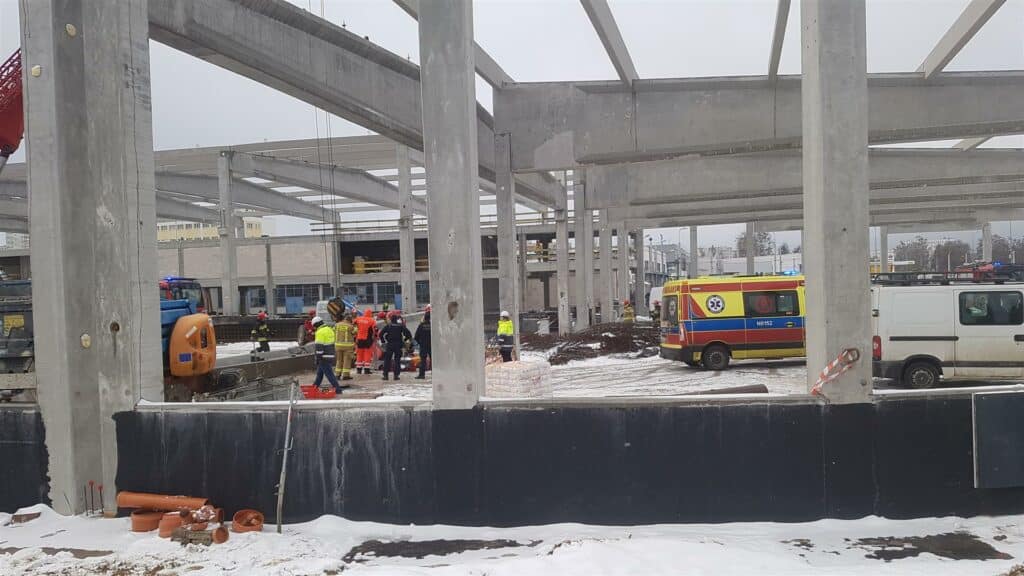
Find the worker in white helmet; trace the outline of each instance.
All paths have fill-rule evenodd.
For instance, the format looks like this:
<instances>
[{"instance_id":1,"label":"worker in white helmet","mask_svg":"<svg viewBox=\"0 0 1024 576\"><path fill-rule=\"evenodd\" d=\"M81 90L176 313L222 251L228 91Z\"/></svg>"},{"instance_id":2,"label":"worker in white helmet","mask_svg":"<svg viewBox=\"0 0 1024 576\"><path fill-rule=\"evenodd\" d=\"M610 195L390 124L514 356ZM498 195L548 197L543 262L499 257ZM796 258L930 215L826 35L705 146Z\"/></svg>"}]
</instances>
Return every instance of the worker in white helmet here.
<instances>
[{"instance_id":1,"label":"worker in white helmet","mask_svg":"<svg viewBox=\"0 0 1024 576\"><path fill-rule=\"evenodd\" d=\"M501 355L504 362L508 362L512 361L514 345L514 325L508 311L501 311L497 329L497 339Z\"/></svg>"}]
</instances>

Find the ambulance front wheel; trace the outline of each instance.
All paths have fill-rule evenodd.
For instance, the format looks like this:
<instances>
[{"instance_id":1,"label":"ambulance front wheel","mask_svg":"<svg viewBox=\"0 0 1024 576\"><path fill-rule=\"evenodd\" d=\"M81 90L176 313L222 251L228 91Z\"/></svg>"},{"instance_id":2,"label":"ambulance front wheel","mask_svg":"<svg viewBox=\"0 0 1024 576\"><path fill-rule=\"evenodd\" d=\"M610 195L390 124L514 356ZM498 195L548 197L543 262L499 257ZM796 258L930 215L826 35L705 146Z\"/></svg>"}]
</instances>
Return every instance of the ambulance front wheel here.
<instances>
[{"instance_id":1,"label":"ambulance front wheel","mask_svg":"<svg viewBox=\"0 0 1024 576\"><path fill-rule=\"evenodd\" d=\"M730 356L729 351L725 346L716 344L705 348L701 356L701 362L706 369L717 371L725 370L729 366Z\"/></svg>"}]
</instances>

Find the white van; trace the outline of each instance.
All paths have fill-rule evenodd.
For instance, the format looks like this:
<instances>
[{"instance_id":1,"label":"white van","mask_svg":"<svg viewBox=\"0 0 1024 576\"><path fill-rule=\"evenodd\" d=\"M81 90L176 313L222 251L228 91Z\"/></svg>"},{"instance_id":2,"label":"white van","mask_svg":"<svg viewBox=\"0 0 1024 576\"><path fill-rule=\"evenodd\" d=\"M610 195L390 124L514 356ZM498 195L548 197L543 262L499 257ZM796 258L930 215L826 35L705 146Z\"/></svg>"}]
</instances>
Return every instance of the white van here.
<instances>
[{"instance_id":1,"label":"white van","mask_svg":"<svg viewBox=\"0 0 1024 576\"><path fill-rule=\"evenodd\" d=\"M876 377L891 378L912 388L927 388L938 385L940 378L994 379L1024 379L1024 283L953 283L947 284L898 285L876 284L872 286L873 346L873 370Z\"/></svg>"}]
</instances>

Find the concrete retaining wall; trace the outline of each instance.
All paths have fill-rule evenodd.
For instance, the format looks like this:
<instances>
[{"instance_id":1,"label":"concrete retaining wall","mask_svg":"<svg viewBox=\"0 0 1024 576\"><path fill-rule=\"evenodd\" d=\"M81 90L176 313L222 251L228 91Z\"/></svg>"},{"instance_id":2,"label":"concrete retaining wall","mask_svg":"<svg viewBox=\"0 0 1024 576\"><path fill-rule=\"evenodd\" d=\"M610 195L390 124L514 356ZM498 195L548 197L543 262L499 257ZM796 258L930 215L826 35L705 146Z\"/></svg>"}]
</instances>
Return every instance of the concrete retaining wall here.
<instances>
[{"instance_id":1,"label":"concrete retaining wall","mask_svg":"<svg viewBox=\"0 0 1024 576\"><path fill-rule=\"evenodd\" d=\"M48 493L49 489L47 476L48 458L44 442L44 430L41 416L38 410L0 407L0 511L9 513L19 508L43 502L49 503Z\"/></svg>"},{"instance_id":2,"label":"concrete retaining wall","mask_svg":"<svg viewBox=\"0 0 1024 576\"><path fill-rule=\"evenodd\" d=\"M285 508L288 520L303 520L330 513L358 519L398 522L509 525L574 521L595 523L714 522L750 520L799 521L829 517L853 518L871 514L893 517L1018 513L1024 510L1024 490L982 491L973 488L970 398L925 398L864 405L771 404L610 407L498 408L438 412L401 408L324 409L300 411L294 417L295 449L291 456ZM285 420L284 412L145 412L117 414L120 461L118 484L121 489L207 496L228 510L254 506L272 515Z\"/></svg>"}]
</instances>

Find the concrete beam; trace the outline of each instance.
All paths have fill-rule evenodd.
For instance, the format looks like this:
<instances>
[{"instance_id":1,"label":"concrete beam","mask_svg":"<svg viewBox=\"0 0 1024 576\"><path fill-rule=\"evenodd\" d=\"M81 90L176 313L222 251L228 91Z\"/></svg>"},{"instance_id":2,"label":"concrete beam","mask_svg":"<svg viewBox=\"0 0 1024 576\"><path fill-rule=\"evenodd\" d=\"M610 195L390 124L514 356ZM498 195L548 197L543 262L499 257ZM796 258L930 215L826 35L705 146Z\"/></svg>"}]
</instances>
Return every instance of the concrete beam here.
<instances>
[{"instance_id":1,"label":"concrete beam","mask_svg":"<svg viewBox=\"0 0 1024 576\"><path fill-rule=\"evenodd\" d=\"M508 75L492 57L474 41L474 47L475 69L478 74L495 89L501 89L504 83L509 83L513 81L512 77ZM397 5L410 16L414 19L418 20L419 7L419 0L393 0Z\"/></svg>"},{"instance_id":2,"label":"concrete beam","mask_svg":"<svg viewBox=\"0 0 1024 576\"><path fill-rule=\"evenodd\" d=\"M769 59L768 74L769 81L774 81L778 75L778 70L781 58L781 52L784 42L788 19L790 10L791 0L778 0L774 27Z\"/></svg>"},{"instance_id":3,"label":"concrete beam","mask_svg":"<svg viewBox=\"0 0 1024 576\"><path fill-rule=\"evenodd\" d=\"M260 155L236 153L231 168L236 172L318 191L322 194L331 194L374 204L391 209L400 209L399 189L385 180L364 171L332 165L308 163L303 161L283 159ZM410 205L414 213L426 215L426 203L420 198L411 198Z\"/></svg>"},{"instance_id":4,"label":"concrete beam","mask_svg":"<svg viewBox=\"0 0 1024 576\"><path fill-rule=\"evenodd\" d=\"M987 222L982 225L982 260L988 262L992 262L992 234L991 223Z\"/></svg>"},{"instance_id":5,"label":"concrete beam","mask_svg":"<svg viewBox=\"0 0 1024 576\"><path fill-rule=\"evenodd\" d=\"M692 201L703 198L711 199L746 198L753 194L762 195L786 193L799 193L801 189L802 158L798 150L750 155L730 155L681 158L636 164L591 167L588 172L590 200L595 208L616 207L627 203L643 204ZM965 152L946 150L871 149L869 155L871 188L893 188L953 184L986 183L1024 179L1024 151L980 150Z\"/></svg>"},{"instance_id":6,"label":"concrete beam","mask_svg":"<svg viewBox=\"0 0 1024 576\"><path fill-rule=\"evenodd\" d=\"M415 312L418 308L415 277L416 271L415 245L413 231L413 207L414 199L412 195L409 153L408 147L398 144L396 148L396 161L398 166L399 186L399 253L401 278L400 283L402 294L402 308L407 312Z\"/></svg>"},{"instance_id":7,"label":"concrete beam","mask_svg":"<svg viewBox=\"0 0 1024 576\"><path fill-rule=\"evenodd\" d=\"M973 150L991 138L990 136L979 137L967 138L962 140L953 146L955 149L962 150Z\"/></svg>"},{"instance_id":8,"label":"concrete beam","mask_svg":"<svg viewBox=\"0 0 1024 576\"><path fill-rule=\"evenodd\" d=\"M578 332L590 328L593 308L593 283L594 273L593 250L593 219L592 212L586 202L585 175L581 169L574 172L574 214L575 268L576 322L573 330Z\"/></svg>"},{"instance_id":9,"label":"concrete beam","mask_svg":"<svg viewBox=\"0 0 1024 576\"><path fill-rule=\"evenodd\" d=\"M150 35L152 39L283 92L367 128L421 152L424 145L419 67L365 39L283 0L149 0ZM484 108L474 103L479 140L477 152L480 176L493 181L493 119ZM521 194L553 207L558 198L550 197L542 190L529 189ZM413 151L412 162L422 163Z\"/></svg>"},{"instance_id":10,"label":"concrete beam","mask_svg":"<svg viewBox=\"0 0 1024 576\"><path fill-rule=\"evenodd\" d=\"M608 4L606 0L581 0L582 5L610 59L621 81L628 86L639 77L627 47Z\"/></svg>"},{"instance_id":11,"label":"concrete beam","mask_svg":"<svg viewBox=\"0 0 1024 576\"><path fill-rule=\"evenodd\" d=\"M699 254L698 225L689 226L689 252L687 278L694 278L699 277ZM801 227L802 229L802 220Z\"/></svg>"},{"instance_id":12,"label":"concrete beam","mask_svg":"<svg viewBox=\"0 0 1024 576\"><path fill-rule=\"evenodd\" d=\"M431 302L438 308L433 317L434 346L432 359L434 407L438 409L466 409L474 407L485 387L482 275L477 151L485 147L494 158L494 133L478 134L476 118L472 3L468 0L439 0L425 3L420 7L419 28L420 51L423 68L422 96L423 104L423 139L430 219L428 228Z\"/></svg>"},{"instance_id":13,"label":"concrete beam","mask_svg":"<svg viewBox=\"0 0 1024 576\"><path fill-rule=\"evenodd\" d=\"M18 233L22 233L26 234L30 233L29 221L26 219L5 216L0 218L0 232Z\"/></svg>"},{"instance_id":14,"label":"concrete beam","mask_svg":"<svg viewBox=\"0 0 1024 576\"><path fill-rule=\"evenodd\" d=\"M507 134L498 134L495 139L496 177L496 217L499 278L498 288L500 309L510 313L515 330L515 335L519 335L519 267L516 261L516 202L511 165L510 151Z\"/></svg>"},{"instance_id":15,"label":"concrete beam","mask_svg":"<svg viewBox=\"0 0 1024 576\"><path fill-rule=\"evenodd\" d=\"M330 221L330 212L316 205L258 185L239 178L232 178L233 201L235 205L268 210L275 213L318 221ZM208 176L162 172L156 174L156 187L160 190L208 202L219 203L218 178Z\"/></svg>"},{"instance_id":16,"label":"concrete beam","mask_svg":"<svg viewBox=\"0 0 1024 576\"><path fill-rule=\"evenodd\" d=\"M801 144L801 81L799 76L780 76L773 82L766 76L725 78L637 80L629 90L617 82L575 82L511 84L495 94L495 130L510 133L515 172L570 169L575 165L646 161L692 154L728 154L798 148ZM1024 132L1024 71L998 72L955 72L925 81L919 73L869 75L869 143L874 144L947 139Z\"/></svg>"},{"instance_id":17,"label":"concrete beam","mask_svg":"<svg viewBox=\"0 0 1024 576\"><path fill-rule=\"evenodd\" d=\"M569 240L567 210L558 208L555 212L556 273L558 317L558 335L569 334L571 322L569 306L569 255L568 246Z\"/></svg>"},{"instance_id":18,"label":"concrete beam","mask_svg":"<svg viewBox=\"0 0 1024 576\"><path fill-rule=\"evenodd\" d=\"M960 51L1005 2L1005 0L972 0L954 23L948 30L918 68L916 72L923 73L926 79L930 79L943 70L946 66Z\"/></svg>"}]
</instances>

